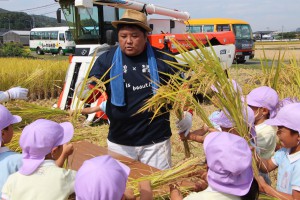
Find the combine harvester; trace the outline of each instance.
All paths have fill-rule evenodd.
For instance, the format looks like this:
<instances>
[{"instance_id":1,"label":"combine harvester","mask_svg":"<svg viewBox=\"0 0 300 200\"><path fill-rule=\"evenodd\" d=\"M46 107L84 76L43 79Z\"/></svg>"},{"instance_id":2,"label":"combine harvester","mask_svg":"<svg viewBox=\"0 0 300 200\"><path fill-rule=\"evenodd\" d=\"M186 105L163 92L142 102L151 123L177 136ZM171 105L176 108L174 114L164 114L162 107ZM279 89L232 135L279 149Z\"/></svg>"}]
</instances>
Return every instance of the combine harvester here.
<instances>
[{"instance_id":1,"label":"combine harvester","mask_svg":"<svg viewBox=\"0 0 300 200\"><path fill-rule=\"evenodd\" d=\"M111 22L120 19L125 9L132 9L144 12L149 15L156 14L170 17L170 19L148 19L148 23L153 30L149 35L148 39L151 45L159 49L164 49L168 50L178 57L181 57L174 45L169 41L172 37L190 49L187 39L191 40L186 32L186 25L183 23L190 18L189 13L162 7L151 4L147 4L131 0L58 0L61 7L57 14L59 22L60 18L60 10L62 10L69 26L76 44L75 53L70 61L70 65L65 80L65 84L57 105L61 110L69 109L74 110L76 105L79 100L76 96L74 91L77 80L82 80L87 74L95 52L97 57L110 48L117 44L117 33ZM223 67L226 68L230 67L234 58L235 48L235 38L232 32L220 32L216 33L197 33L193 34L197 39L201 40L203 44L208 46L208 40L209 40ZM90 114L87 120L92 121L96 114ZM99 105L101 99L90 105L93 106ZM104 113L98 112L95 117L101 117Z\"/></svg>"}]
</instances>

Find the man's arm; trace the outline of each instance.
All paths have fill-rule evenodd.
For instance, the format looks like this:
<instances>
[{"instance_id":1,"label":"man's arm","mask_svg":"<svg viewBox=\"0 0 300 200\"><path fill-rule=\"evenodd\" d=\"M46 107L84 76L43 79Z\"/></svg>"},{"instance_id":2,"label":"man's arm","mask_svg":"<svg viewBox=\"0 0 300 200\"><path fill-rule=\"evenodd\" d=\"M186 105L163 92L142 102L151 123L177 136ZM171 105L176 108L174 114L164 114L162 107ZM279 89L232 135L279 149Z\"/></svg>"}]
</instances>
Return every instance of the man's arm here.
<instances>
[{"instance_id":1,"label":"man's arm","mask_svg":"<svg viewBox=\"0 0 300 200\"><path fill-rule=\"evenodd\" d=\"M23 100L27 99L28 91L28 89L19 87L14 87L8 90L3 92L4 91L0 91L0 103L2 102L6 102L12 99L25 99Z\"/></svg>"}]
</instances>

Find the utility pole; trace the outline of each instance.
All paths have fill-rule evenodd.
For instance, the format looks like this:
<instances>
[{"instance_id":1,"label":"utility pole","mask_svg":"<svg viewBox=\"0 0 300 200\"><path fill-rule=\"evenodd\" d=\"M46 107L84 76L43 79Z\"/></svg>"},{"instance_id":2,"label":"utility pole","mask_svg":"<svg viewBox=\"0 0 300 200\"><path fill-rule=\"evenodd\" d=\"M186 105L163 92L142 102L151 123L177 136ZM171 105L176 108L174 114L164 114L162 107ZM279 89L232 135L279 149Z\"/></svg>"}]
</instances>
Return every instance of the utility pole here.
<instances>
[{"instance_id":1,"label":"utility pole","mask_svg":"<svg viewBox=\"0 0 300 200\"><path fill-rule=\"evenodd\" d=\"M35 28L35 18L31 15L30 15L32 19L32 28Z\"/></svg>"}]
</instances>

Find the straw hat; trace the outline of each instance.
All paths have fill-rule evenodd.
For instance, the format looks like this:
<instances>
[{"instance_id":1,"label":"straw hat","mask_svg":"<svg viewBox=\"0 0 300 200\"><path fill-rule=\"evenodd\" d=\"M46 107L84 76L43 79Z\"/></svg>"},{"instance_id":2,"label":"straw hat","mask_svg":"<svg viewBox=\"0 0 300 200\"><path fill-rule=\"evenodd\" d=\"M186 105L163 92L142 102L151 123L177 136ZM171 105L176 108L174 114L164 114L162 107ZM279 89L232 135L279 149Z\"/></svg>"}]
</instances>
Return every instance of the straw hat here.
<instances>
[{"instance_id":1,"label":"straw hat","mask_svg":"<svg viewBox=\"0 0 300 200\"><path fill-rule=\"evenodd\" d=\"M113 21L112 24L116 29L119 23L120 24L131 24L136 25L144 29L148 32L151 32L152 30L149 26L147 22L147 18L145 14L141 12L135 10L127 9L120 20L118 21Z\"/></svg>"}]
</instances>

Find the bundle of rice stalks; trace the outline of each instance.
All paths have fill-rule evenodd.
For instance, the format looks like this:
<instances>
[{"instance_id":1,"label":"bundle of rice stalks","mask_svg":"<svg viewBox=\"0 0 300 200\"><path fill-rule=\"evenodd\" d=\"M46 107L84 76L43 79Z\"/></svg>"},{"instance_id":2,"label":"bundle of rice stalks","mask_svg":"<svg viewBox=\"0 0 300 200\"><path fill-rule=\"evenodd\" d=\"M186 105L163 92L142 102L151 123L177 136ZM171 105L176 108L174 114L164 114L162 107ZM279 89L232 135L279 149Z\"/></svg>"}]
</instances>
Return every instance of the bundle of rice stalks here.
<instances>
[{"instance_id":1,"label":"bundle of rice stalks","mask_svg":"<svg viewBox=\"0 0 300 200\"><path fill-rule=\"evenodd\" d=\"M262 193L260 193L259 196L259 198L257 199L262 200L280 200L278 198L270 196L266 194Z\"/></svg>"},{"instance_id":2,"label":"bundle of rice stalks","mask_svg":"<svg viewBox=\"0 0 300 200\"><path fill-rule=\"evenodd\" d=\"M137 198L139 196L138 183L145 180L150 180L151 182L151 187L153 191L156 196L154 197L157 198L168 197L169 195L169 187L165 188L168 190L162 190L162 185L168 186L169 184L173 184L186 180L191 180L187 177L190 177L192 175L198 174L198 176L199 176L203 175L201 174L206 171L206 166L199 164L204 160L198 157L188 159L181 163L179 163L175 166L170 169L156 172L152 174L138 178L139 179L129 179L127 184L127 188L133 189L134 193L134 194ZM184 186L180 188L183 192L192 189L189 187L184 187ZM199 177L198 180L200 179Z\"/></svg>"}]
</instances>

